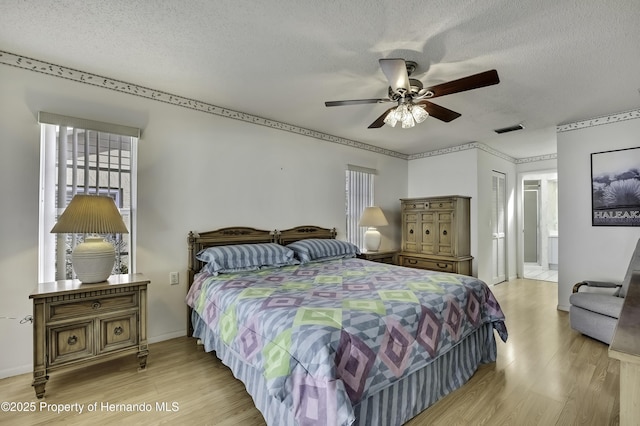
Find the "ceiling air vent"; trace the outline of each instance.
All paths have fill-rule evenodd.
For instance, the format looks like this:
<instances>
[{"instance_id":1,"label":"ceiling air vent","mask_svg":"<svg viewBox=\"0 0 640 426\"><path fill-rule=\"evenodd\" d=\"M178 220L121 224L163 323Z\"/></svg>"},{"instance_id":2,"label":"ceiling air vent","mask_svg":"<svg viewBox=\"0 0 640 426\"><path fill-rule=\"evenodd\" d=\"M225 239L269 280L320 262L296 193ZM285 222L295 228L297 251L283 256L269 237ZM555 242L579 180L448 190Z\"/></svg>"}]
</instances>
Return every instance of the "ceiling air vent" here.
<instances>
[{"instance_id":1,"label":"ceiling air vent","mask_svg":"<svg viewBox=\"0 0 640 426\"><path fill-rule=\"evenodd\" d=\"M493 130L498 134L500 134L515 131L524 129L524 127L522 124L518 124L516 125Z\"/></svg>"}]
</instances>

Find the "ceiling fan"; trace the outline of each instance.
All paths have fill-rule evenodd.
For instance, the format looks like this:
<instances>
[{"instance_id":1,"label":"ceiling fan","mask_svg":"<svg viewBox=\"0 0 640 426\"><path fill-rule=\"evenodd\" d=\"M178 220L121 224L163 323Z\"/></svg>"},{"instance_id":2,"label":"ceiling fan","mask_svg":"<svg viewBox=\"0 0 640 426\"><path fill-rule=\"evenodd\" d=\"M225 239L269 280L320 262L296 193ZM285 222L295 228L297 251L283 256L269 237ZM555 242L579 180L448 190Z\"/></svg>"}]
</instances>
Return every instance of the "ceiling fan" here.
<instances>
[{"instance_id":1,"label":"ceiling fan","mask_svg":"<svg viewBox=\"0 0 640 426\"><path fill-rule=\"evenodd\" d=\"M394 127L397 122L401 122L403 128L413 127L415 122L422 123L429 115L442 121L449 122L461 116L459 113L433 103L427 100L438 97L479 88L499 84L499 78L496 70L491 70L437 85L425 88L419 80L409 78L418 65L414 62L401 59L380 59L379 64L389 83L388 98L335 101L324 102L327 107L376 103L396 102L397 105L387 110L372 123L368 128L379 128L386 124Z\"/></svg>"}]
</instances>

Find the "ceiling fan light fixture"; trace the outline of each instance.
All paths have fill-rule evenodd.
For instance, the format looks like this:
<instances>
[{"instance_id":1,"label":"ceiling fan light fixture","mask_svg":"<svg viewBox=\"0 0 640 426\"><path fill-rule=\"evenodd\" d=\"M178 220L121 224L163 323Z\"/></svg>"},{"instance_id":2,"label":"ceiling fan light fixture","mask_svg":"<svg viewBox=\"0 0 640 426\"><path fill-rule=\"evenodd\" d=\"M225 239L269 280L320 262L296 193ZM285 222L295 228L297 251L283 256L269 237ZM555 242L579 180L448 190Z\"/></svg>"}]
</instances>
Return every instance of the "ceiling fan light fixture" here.
<instances>
[{"instance_id":1,"label":"ceiling fan light fixture","mask_svg":"<svg viewBox=\"0 0 640 426\"><path fill-rule=\"evenodd\" d=\"M410 114L409 113L408 108L406 103L402 103L395 109L394 113L396 121L404 121L406 116Z\"/></svg>"},{"instance_id":2,"label":"ceiling fan light fixture","mask_svg":"<svg viewBox=\"0 0 640 426\"><path fill-rule=\"evenodd\" d=\"M395 124L396 126L398 120L395 117L395 110L393 110L389 112L384 119L384 123L390 126L391 127L395 127Z\"/></svg>"},{"instance_id":3,"label":"ceiling fan light fixture","mask_svg":"<svg viewBox=\"0 0 640 426\"><path fill-rule=\"evenodd\" d=\"M410 128L414 127L415 125L416 124L412 114L408 112L404 115L402 122L402 127L403 129Z\"/></svg>"},{"instance_id":4,"label":"ceiling fan light fixture","mask_svg":"<svg viewBox=\"0 0 640 426\"><path fill-rule=\"evenodd\" d=\"M417 105L410 103L402 102L396 108L391 110L384 118L383 122L391 127L395 127L398 122L402 123L402 128L412 128L418 123L424 122L429 116L429 114L422 105Z\"/></svg>"},{"instance_id":5,"label":"ceiling fan light fixture","mask_svg":"<svg viewBox=\"0 0 640 426\"><path fill-rule=\"evenodd\" d=\"M422 123L423 122L427 119L429 115L427 111L420 105L412 105L411 108L411 116L412 114L414 120L418 123Z\"/></svg>"},{"instance_id":6,"label":"ceiling fan light fixture","mask_svg":"<svg viewBox=\"0 0 640 426\"><path fill-rule=\"evenodd\" d=\"M412 128L418 123L422 123L430 116L422 105L417 105L405 103L401 103L398 107L390 111L386 116L383 121L386 124L394 128L399 121L403 128Z\"/></svg>"}]
</instances>

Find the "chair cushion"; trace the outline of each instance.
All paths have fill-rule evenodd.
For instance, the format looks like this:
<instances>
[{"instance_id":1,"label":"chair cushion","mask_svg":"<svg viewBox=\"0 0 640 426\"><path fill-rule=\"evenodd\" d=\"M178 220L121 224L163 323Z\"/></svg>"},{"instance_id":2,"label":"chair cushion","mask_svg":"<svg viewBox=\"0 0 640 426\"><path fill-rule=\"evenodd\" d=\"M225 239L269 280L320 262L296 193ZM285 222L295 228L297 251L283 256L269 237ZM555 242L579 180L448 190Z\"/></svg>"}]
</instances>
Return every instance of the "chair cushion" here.
<instances>
[{"instance_id":1,"label":"chair cushion","mask_svg":"<svg viewBox=\"0 0 640 426\"><path fill-rule=\"evenodd\" d=\"M581 333L610 345L614 332L618 320L614 318L577 307L573 304L570 308L570 324L573 329L578 331Z\"/></svg>"},{"instance_id":2,"label":"chair cushion","mask_svg":"<svg viewBox=\"0 0 640 426\"><path fill-rule=\"evenodd\" d=\"M570 301L571 305L575 306L594 312L614 318L619 318L624 300L623 298L602 294L583 292L575 293L570 296Z\"/></svg>"}]
</instances>

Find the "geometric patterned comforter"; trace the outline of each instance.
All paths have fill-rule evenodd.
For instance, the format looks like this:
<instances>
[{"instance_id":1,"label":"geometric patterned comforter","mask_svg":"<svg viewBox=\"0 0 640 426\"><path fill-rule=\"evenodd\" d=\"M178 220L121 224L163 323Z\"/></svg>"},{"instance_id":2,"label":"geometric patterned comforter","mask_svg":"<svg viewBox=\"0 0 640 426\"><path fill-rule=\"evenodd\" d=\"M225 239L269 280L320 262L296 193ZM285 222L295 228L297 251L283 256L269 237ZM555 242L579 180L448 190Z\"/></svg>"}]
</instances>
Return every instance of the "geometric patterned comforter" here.
<instances>
[{"instance_id":1,"label":"geometric patterned comforter","mask_svg":"<svg viewBox=\"0 0 640 426\"><path fill-rule=\"evenodd\" d=\"M395 381L425 366L484 324L491 323L503 341L507 339L504 315L488 286L484 282L472 277L383 264L354 258L327 261L252 272L245 272L212 276L203 272L197 275L187 297L187 302L230 349L264 375L269 393L290 408L300 425L349 425L354 419L352 405L388 386Z\"/></svg>"}]
</instances>

